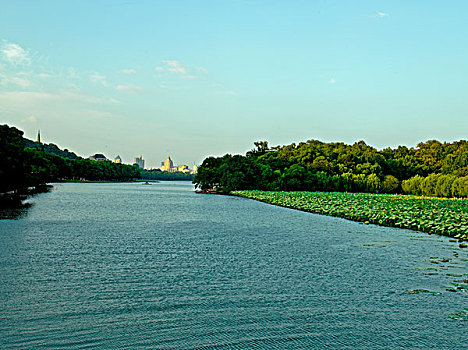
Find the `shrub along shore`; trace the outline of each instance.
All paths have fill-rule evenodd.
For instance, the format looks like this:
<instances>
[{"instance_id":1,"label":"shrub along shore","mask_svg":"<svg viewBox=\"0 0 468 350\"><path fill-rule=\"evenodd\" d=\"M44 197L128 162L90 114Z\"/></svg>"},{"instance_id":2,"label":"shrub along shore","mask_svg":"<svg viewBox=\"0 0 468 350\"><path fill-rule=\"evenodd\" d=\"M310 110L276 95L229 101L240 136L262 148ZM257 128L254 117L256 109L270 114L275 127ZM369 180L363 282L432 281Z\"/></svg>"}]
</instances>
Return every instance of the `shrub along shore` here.
<instances>
[{"instance_id":1,"label":"shrub along shore","mask_svg":"<svg viewBox=\"0 0 468 350\"><path fill-rule=\"evenodd\" d=\"M451 237L460 241L460 247L467 247L462 241L468 240L468 200L403 195L327 192L292 192L245 190L243 191L231 191L232 195L253 199L275 205L325 215L339 217L368 224L403 228Z\"/></svg>"}]
</instances>

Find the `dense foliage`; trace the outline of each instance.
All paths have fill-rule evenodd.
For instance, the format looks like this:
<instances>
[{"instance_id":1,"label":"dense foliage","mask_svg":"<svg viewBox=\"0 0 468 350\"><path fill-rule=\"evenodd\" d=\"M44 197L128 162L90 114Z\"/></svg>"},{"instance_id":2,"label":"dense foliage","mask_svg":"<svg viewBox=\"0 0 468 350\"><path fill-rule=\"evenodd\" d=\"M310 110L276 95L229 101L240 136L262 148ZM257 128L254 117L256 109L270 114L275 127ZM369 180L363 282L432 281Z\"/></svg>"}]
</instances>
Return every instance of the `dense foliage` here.
<instances>
[{"instance_id":1,"label":"dense foliage","mask_svg":"<svg viewBox=\"0 0 468 350\"><path fill-rule=\"evenodd\" d=\"M458 197L456 198L468 197L468 176L458 177L456 175L448 174L437 174L433 173L426 177L422 177L418 175L402 182L402 188L405 193L420 195L444 197Z\"/></svg>"},{"instance_id":2,"label":"dense foliage","mask_svg":"<svg viewBox=\"0 0 468 350\"><path fill-rule=\"evenodd\" d=\"M297 145L293 144L270 149L265 141L255 142L255 147L244 156L239 155L207 158L199 168L194 180L195 185L202 189L217 188L224 191L256 189L261 190L362 192L377 193L402 193L446 196L466 196L468 191L468 141L443 143L433 140L418 144L416 148L401 146L395 149L387 148L380 151L360 141L350 145L342 143L326 143L315 140L310 140ZM436 177L438 183L433 186Z\"/></svg>"},{"instance_id":3,"label":"dense foliage","mask_svg":"<svg viewBox=\"0 0 468 350\"><path fill-rule=\"evenodd\" d=\"M26 173L27 173L25 164L26 156L24 152L24 147L23 132L15 128L11 128L6 125L0 125L0 193L17 189L22 186L26 181Z\"/></svg>"},{"instance_id":4,"label":"dense foliage","mask_svg":"<svg viewBox=\"0 0 468 350\"><path fill-rule=\"evenodd\" d=\"M31 187L38 186L50 182L61 180L92 180L125 181L140 177L140 173L139 169L132 166L107 162L101 162L80 158L64 158L55 154L46 152L40 148L25 148L26 141L23 137L23 132L15 128L4 125L0 125L0 193L11 191L16 191ZM50 145L45 145L45 149L50 149ZM67 151L60 151L68 154L72 154ZM57 148L53 144L52 149Z\"/></svg>"},{"instance_id":5,"label":"dense foliage","mask_svg":"<svg viewBox=\"0 0 468 350\"><path fill-rule=\"evenodd\" d=\"M41 150L47 153L53 154L61 157L70 159L74 159L81 158L73 152L72 152L67 149L62 150L56 145L52 143L47 144L33 141L25 138L24 140L25 142L25 148L28 148Z\"/></svg>"},{"instance_id":6,"label":"dense foliage","mask_svg":"<svg viewBox=\"0 0 468 350\"><path fill-rule=\"evenodd\" d=\"M191 181L195 180L193 175L189 173L175 172L167 172L159 170L141 170L141 178L145 180L159 180L176 181L180 180Z\"/></svg>"},{"instance_id":7,"label":"dense foliage","mask_svg":"<svg viewBox=\"0 0 468 350\"><path fill-rule=\"evenodd\" d=\"M342 217L350 220L387 226L398 227L444 235L467 241L468 223L468 205L465 200L432 198L411 196L343 193L317 192L279 192L257 191L235 191L231 194L261 201L272 204L325 215Z\"/></svg>"}]
</instances>

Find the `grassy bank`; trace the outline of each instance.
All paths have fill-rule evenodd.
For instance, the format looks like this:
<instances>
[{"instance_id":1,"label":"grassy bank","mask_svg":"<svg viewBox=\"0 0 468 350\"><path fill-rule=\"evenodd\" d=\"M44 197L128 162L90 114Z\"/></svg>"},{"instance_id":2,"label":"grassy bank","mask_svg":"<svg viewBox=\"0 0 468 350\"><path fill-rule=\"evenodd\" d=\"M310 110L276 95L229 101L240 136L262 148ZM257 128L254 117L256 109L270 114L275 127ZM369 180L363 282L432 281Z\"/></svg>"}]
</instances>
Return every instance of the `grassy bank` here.
<instances>
[{"instance_id":1,"label":"grassy bank","mask_svg":"<svg viewBox=\"0 0 468 350\"><path fill-rule=\"evenodd\" d=\"M452 237L461 240L468 240L468 200L446 199L427 197L421 197L405 195L386 195L355 193L325 192L282 192L260 191L234 191L230 194L242 197L253 199L271 204L310 212L325 215L340 217L355 221L393 227L399 227Z\"/></svg>"}]
</instances>

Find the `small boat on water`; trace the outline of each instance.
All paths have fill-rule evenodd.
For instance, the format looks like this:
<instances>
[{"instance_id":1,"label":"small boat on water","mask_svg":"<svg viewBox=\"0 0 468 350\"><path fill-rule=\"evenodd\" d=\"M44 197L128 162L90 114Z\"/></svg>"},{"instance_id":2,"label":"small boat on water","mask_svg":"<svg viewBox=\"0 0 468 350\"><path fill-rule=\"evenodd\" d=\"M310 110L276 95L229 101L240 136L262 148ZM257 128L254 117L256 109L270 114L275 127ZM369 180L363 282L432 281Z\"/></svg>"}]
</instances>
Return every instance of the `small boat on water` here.
<instances>
[{"instance_id":1,"label":"small boat on water","mask_svg":"<svg viewBox=\"0 0 468 350\"><path fill-rule=\"evenodd\" d=\"M143 185L152 185L152 184L148 182L144 182Z\"/></svg>"}]
</instances>

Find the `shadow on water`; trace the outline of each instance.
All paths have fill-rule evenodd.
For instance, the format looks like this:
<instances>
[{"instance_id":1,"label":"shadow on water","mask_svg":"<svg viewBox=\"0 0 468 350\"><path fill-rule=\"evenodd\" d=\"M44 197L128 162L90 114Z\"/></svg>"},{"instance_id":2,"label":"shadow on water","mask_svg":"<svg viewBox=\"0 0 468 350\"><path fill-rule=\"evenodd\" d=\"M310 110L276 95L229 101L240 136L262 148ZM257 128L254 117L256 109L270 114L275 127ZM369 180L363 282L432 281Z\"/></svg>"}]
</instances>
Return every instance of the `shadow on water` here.
<instances>
[{"instance_id":1,"label":"shadow on water","mask_svg":"<svg viewBox=\"0 0 468 350\"><path fill-rule=\"evenodd\" d=\"M30 208L35 204L30 202L25 202L27 203L19 203L21 204L14 207L4 207L4 206L0 204L0 220L15 220L23 218L27 215L29 208Z\"/></svg>"},{"instance_id":2,"label":"shadow on water","mask_svg":"<svg viewBox=\"0 0 468 350\"><path fill-rule=\"evenodd\" d=\"M4 219L11 220L19 219L23 218L27 215L28 211L34 204L27 199L38 194L48 192L52 190L53 186L47 185L42 186L31 189L24 193L14 194L0 194L0 220Z\"/></svg>"}]
</instances>

